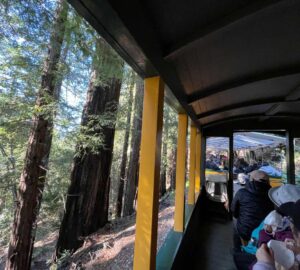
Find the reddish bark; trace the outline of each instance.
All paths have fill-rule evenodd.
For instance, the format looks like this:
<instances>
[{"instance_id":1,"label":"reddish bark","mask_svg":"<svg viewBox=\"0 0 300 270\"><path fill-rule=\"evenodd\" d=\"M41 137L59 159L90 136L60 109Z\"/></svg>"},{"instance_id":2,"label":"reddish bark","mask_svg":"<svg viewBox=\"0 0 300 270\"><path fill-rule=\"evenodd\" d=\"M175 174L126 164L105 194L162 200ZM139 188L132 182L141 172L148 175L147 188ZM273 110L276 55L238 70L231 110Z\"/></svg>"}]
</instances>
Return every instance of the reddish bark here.
<instances>
[{"instance_id":1,"label":"reddish bark","mask_svg":"<svg viewBox=\"0 0 300 270\"><path fill-rule=\"evenodd\" d=\"M6 262L6 269L30 269L31 259L37 224L37 218L41 202L44 187L49 155L51 147L53 124L53 111L43 111L47 105L55 101L55 85L58 66L65 30L65 24L67 17L68 6L65 1L60 0L56 12L56 17L53 27L53 31L51 35L47 58L46 58L43 71L41 85L36 103L37 108L42 110L35 115L33 121L33 125L30 135L25 160L25 164L21 175L16 207L8 252L8 258Z\"/></svg>"},{"instance_id":2,"label":"reddish bark","mask_svg":"<svg viewBox=\"0 0 300 270\"><path fill-rule=\"evenodd\" d=\"M136 193L138 182L139 159L140 153L141 134L142 122L142 109L143 103L144 85L142 79L138 77L137 84L137 92L135 100L135 104L136 112L134 117L133 126L133 132L131 140L131 147L132 151L130 157L129 164L128 164L126 188L124 198L124 206L123 215L126 216L131 215L134 211L134 201L136 198Z\"/></svg>"},{"instance_id":3,"label":"reddish bark","mask_svg":"<svg viewBox=\"0 0 300 270\"><path fill-rule=\"evenodd\" d=\"M98 136L102 138L102 143L97 147L96 151L89 148L84 148L81 142L77 146L77 154L73 161L73 165L70 184L66 202L66 210L62 222L56 249L57 257L65 250L74 251L82 245L83 241L82 237L89 235L105 225L108 220L110 177L110 171L112 159L113 148L115 129L115 119L110 119L109 122L105 121L92 131L83 131L83 133L87 132L93 136ZM81 126L87 126L92 117L104 115L108 113L112 116L116 117L117 106L119 99L121 84L120 78L106 78L104 83L101 86L101 68L105 68L105 66L98 66L99 62L95 61L93 73L88 90L86 103L83 112L82 121ZM113 53L103 41L97 40L98 53L104 54L108 57ZM119 68L122 67L119 60Z\"/></svg>"},{"instance_id":4,"label":"reddish bark","mask_svg":"<svg viewBox=\"0 0 300 270\"><path fill-rule=\"evenodd\" d=\"M167 153L167 145L169 129L169 115L167 111L165 109L164 114L164 121L163 128L164 128L163 132L164 134L162 146L162 151L161 160L162 160L161 164L160 183L160 197L164 195L166 192L166 188L167 168L167 158L168 160Z\"/></svg>"},{"instance_id":5,"label":"reddish bark","mask_svg":"<svg viewBox=\"0 0 300 270\"><path fill-rule=\"evenodd\" d=\"M125 185L126 177L127 153L128 149L131 121L132 108L133 94L134 78L134 74L131 75L132 79L129 91L129 96L127 112L126 124L126 128L123 147L121 164L120 167L120 174L119 185L118 190L117 205L116 211L117 217L121 217L123 205L124 183Z\"/></svg>"},{"instance_id":6,"label":"reddish bark","mask_svg":"<svg viewBox=\"0 0 300 270\"><path fill-rule=\"evenodd\" d=\"M175 190L176 186L176 155L177 151L174 149L172 149L170 153L168 158L169 160L169 164L168 175L170 182L170 190Z\"/></svg>"}]
</instances>

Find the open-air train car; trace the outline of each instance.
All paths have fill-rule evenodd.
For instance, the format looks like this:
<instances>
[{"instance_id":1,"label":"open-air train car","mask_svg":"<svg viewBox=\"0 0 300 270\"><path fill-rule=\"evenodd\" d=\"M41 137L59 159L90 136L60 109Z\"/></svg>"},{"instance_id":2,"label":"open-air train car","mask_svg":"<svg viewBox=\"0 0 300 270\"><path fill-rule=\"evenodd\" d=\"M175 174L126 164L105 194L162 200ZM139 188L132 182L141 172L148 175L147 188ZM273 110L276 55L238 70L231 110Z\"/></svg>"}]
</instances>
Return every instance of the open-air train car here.
<instances>
[{"instance_id":1,"label":"open-air train car","mask_svg":"<svg viewBox=\"0 0 300 270\"><path fill-rule=\"evenodd\" d=\"M229 200L232 200L232 191L233 133L237 131L270 131L285 134L287 143L287 182L295 185L294 138L300 137L300 31L300 0L202 0L196 1L162 0L130 0L126 1L104 0L68 0L75 8L128 63L141 76L145 79L145 89L138 204L134 264L135 270L161 269L235 269L229 252L231 245L231 231L230 214L226 223L218 221L223 214L217 203L207 200L200 187L204 182L205 138L209 136L221 136L229 138L229 169L228 190ZM179 114L175 218L174 231L171 232L162 248L156 257L158 190L158 177L162 119L162 108L164 98ZM184 187L186 138L188 118L191 119L191 173L188 204L184 205Z\"/></svg>"}]
</instances>

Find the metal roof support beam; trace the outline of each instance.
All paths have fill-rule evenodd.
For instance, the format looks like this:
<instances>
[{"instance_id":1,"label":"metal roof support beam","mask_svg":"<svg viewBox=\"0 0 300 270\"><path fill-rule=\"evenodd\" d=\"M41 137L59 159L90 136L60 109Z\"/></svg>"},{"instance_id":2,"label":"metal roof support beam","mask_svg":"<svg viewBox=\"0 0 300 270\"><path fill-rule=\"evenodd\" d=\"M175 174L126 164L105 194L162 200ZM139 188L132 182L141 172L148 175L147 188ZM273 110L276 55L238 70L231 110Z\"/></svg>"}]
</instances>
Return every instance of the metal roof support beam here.
<instances>
[{"instance_id":1,"label":"metal roof support beam","mask_svg":"<svg viewBox=\"0 0 300 270\"><path fill-rule=\"evenodd\" d=\"M211 115L228 111L241 108L246 107L261 105L265 105L270 104L277 103L264 113L267 115L272 115L276 114L277 110L278 109L280 104L285 104L299 102L300 96L300 86L292 90L287 96L283 97L277 97L265 99L261 99L248 101L230 105L226 106L216 109L199 114L197 116L198 119L206 117Z\"/></svg>"},{"instance_id":2,"label":"metal roof support beam","mask_svg":"<svg viewBox=\"0 0 300 270\"><path fill-rule=\"evenodd\" d=\"M186 48L192 43L201 39L211 33L225 27L230 24L240 19L255 13L260 10L265 8L271 5L281 1L282 0L260 0L262 1L255 2L248 5L243 8L237 10L237 11L233 12L219 20L213 23L208 25L202 29L180 40L175 44L173 44L170 48L165 51L164 58L166 59L170 58L175 55L178 54Z\"/></svg>"},{"instance_id":3,"label":"metal roof support beam","mask_svg":"<svg viewBox=\"0 0 300 270\"><path fill-rule=\"evenodd\" d=\"M267 72L262 72L251 74L251 75L229 81L216 86L205 89L200 89L196 91L192 94L187 97L187 101L189 104L215 94L219 93L235 88L245 85L260 81L281 77L300 73L300 65L299 65L288 66L290 67L278 68L274 69Z\"/></svg>"},{"instance_id":4,"label":"metal roof support beam","mask_svg":"<svg viewBox=\"0 0 300 270\"><path fill-rule=\"evenodd\" d=\"M279 103L284 103L285 101L285 97L281 97L277 98L278 97L275 98L263 99L248 101L240 103L230 105L226 106L216 109L199 114L197 116L198 119L206 117L211 115L228 111L245 107L268 104Z\"/></svg>"},{"instance_id":5,"label":"metal roof support beam","mask_svg":"<svg viewBox=\"0 0 300 270\"><path fill-rule=\"evenodd\" d=\"M274 115L279 111L280 107L280 104L278 103L273 105L265 112L265 115L272 116L270 115Z\"/></svg>"},{"instance_id":6,"label":"metal roof support beam","mask_svg":"<svg viewBox=\"0 0 300 270\"><path fill-rule=\"evenodd\" d=\"M285 100L287 101L291 101L300 99L300 86L297 87L290 92L286 97Z\"/></svg>"},{"instance_id":7,"label":"metal roof support beam","mask_svg":"<svg viewBox=\"0 0 300 270\"><path fill-rule=\"evenodd\" d=\"M300 114L279 114L273 115L255 114L246 114L248 115L244 115L238 116L230 117L218 120L210 123L206 125L203 126L206 128L212 126L218 125L224 123L226 123L231 121L244 120L249 119L260 118L260 119L264 117L271 118L296 118L298 121L300 117Z\"/></svg>"}]
</instances>

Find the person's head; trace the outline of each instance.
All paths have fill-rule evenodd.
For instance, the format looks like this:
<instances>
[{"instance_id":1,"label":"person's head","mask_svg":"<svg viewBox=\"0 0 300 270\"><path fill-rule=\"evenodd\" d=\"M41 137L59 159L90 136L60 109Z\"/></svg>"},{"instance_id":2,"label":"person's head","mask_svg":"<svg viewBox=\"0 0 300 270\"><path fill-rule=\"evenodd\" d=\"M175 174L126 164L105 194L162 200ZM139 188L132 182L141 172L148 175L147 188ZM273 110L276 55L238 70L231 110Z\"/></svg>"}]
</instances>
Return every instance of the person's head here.
<instances>
[{"instance_id":1,"label":"person's head","mask_svg":"<svg viewBox=\"0 0 300 270\"><path fill-rule=\"evenodd\" d=\"M269 184L269 178L268 174L267 174L263 171L257 170L255 170L250 173L250 181L262 182L263 183Z\"/></svg>"},{"instance_id":2,"label":"person's head","mask_svg":"<svg viewBox=\"0 0 300 270\"><path fill-rule=\"evenodd\" d=\"M271 188L269 191L269 197L274 204L277 211L284 216L290 217L292 222L292 228L295 239L297 238L300 245L300 186L290 184L286 184L279 187Z\"/></svg>"},{"instance_id":3,"label":"person's head","mask_svg":"<svg viewBox=\"0 0 300 270\"><path fill-rule=\"evenodd\" d=\"M295 240L300 244L300 200L300 196L298 201L294 202L288 202L281 205L280 204L279 210L283 215L289 217L291 221L291 229L292 229Z\"/></svg>"},{"instance_id":4,"label":"person's head","mask_svg":"<svg viewBox=\"0 0 300 270\"><path fill-rule=\"evenodd\" d=\"M284 204L290 202L294 202L294 203L300 199L300 186L296 185L289 184L285 184L278 187L271 188L268 193L270 199L278 209L282 204Z\"/></svg>"}]
</instances>

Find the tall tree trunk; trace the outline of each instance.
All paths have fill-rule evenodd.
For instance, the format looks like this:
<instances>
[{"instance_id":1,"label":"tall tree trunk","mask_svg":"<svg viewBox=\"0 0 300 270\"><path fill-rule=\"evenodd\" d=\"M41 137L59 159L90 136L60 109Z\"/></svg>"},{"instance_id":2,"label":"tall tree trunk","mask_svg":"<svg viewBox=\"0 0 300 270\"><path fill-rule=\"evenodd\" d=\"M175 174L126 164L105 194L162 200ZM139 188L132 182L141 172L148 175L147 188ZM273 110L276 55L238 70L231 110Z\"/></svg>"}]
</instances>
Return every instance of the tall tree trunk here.
<instances>
[{"instance_id":1,"label":"tall tree trunk","mask_svg":"<svg viewBox=\"0 0 300 270\"><path fill-rule=\"evenodd\" d=\"M172 149L169 154L169 158L168 156L169 161L168 176L170 180L170 190L175 190L176 186L176 153L177 153L176 149Z\"/></svg>"},{"instance_id":2,"label":"tall tree trunk","mask_svg":"<svg viewBox=\"0 0 300 270\"><path fill-rule=\"evenodd\" d=\"M36 103L39 112L34 116L33 123L29 139L24 168L21 174L20 181L17 206L15 212L11 237L8 252L8 257L6 263L6 269L30 269L31 259L37 224L37 218L40 206L45 180L47 169L49 154L51 146L53 125L53 110L49 109L55 100L55 88L57 72L65 30L65 24L67 19L68 5L64 0L60 0L57 7L56 14L47 54L42 75L41 86Z\"/></svg>"},{"instance_id":3,"label":"tall tree trunk","mask_svg":"<svg viewBox=\"0 0 300 270\"><path fill-rule=\"evenodd\" d=\"M93 60L93 69L82 117L81 130L81 134L85 138L92 138L91 141L85 139L77 144L77 153L73 161L73 166L71 176L71 182L68 191L66 203L66 210L62 222L56 249L56 255L60 256L64 250L74 251L82 245L83 241L82 237L86 236L94 232L106 224L108 220L110 173L115 130L115 120L117 112L121 86L121 80L122 62L105 42L99 38L96 42L96 54ZM95 146L94 138L97 142Z\"/></svg>"},{"instance_id":4,"label":"tall tree trunk","mask_svg":"<svg viewBox=\"0 0 300 270\"><path fill-rule=\"evenodd\" d=\"M163 132L164 138L162 148L162 156L161 154L162 160L161 164L160 183L160 196L163 196L166 192L166 185L167 167L167 158L168 160L167 153L167 143L168 139L169 121L169 114L168 110L165 109L164 114L164 128Z\"/></svg>"},{"instance_id":5,"label":"tall tree trunk","mask_svg":"<svg viewBox=\"0 0 300 270\"><path fill-rule=\"evenodd\" d=\"M162 197L166 192L166 174L167 166L166 162L167 156L167 143L165 141L163 142L162 155L163 163L161 167L160 182L160 197Z\"/></svg>"},{"instance_id":6,"label":"tall tree trunk","mask_svg":"<svg viewBox=\"0 0 300 270\"><path fill-rule=\"evenodd\" d=\"M143 99L144 93L144 86L142 78L137 78L137 91L134 104L135 110L133 125L133 132L131 140L131 148L132 150L128 166L127 175L126 180L127 178L124 200L124 204L123 215L126 216L131 215L134 211L134 203L137 185L138 181L139 157L140 153L141 133L142 123Z\"/></svg>"},{"instance_id":7,"label":"tall tree trunk","mask_svg":"<svg viewBox=\"0 0 300 270\"><path fill-rule=\"evenodd\" d=\"M127 111L126 124L126 128L124 141L122 154L122 158L120 168L120 175L118 191L117 204L117 217L121 217L123 204L124 184L126 180L126 175L127 155L128 147L129 143L129 139L131 122L132 107L133 97L133 90L135 79L135 75L132 71L131 78L129 92L128 106Z\"/></svg>"}]
</instances>

